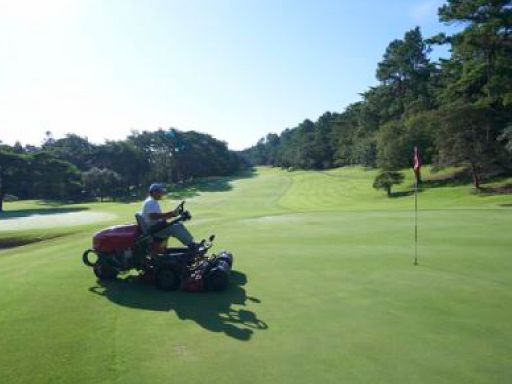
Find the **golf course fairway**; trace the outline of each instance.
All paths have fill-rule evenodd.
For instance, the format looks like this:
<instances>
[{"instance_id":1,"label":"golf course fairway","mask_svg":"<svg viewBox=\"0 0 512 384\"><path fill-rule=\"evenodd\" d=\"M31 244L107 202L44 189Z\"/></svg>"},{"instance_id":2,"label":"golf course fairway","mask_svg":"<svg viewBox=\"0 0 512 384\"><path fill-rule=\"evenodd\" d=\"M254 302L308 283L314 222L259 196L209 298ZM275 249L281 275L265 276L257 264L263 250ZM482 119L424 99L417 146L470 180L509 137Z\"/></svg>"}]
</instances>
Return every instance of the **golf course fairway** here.
<instances>
[{"instance_id":1,"label":"golf course fairway","mask_svg":"<svg viewBox=\"0 0 512 384\"><path fill-rule=\"evenodd\" d=\"M0 241L12 247L0 250L0 383L451 383L511 383L512 371L512 195L474 194L470 184L427 184L418 197L419 265L414 267L414 196L409 193L413 172L391 199L371 186L377 171L343 167L325 172L293 171L259 168L254 173L235 178L213 178L204 181L197 187L170 194L177 200L185 197L193 218L187 225L198 239L216 233L214 251L228 248L235 256L232 288L220 293L162 292L150 285L127 279L101 285L81 260L81 253L91 246L92 233L111 224L131 223L141 204L109 202L62 206L34 202L6 202L2 221L47 210L47 214L79 209L110 214L113 219L92 223L0 232ZM163 210L173 208L178 201L163 200ZM425 168L425 180L431 176Z\"/></svg>"}]
</instances>

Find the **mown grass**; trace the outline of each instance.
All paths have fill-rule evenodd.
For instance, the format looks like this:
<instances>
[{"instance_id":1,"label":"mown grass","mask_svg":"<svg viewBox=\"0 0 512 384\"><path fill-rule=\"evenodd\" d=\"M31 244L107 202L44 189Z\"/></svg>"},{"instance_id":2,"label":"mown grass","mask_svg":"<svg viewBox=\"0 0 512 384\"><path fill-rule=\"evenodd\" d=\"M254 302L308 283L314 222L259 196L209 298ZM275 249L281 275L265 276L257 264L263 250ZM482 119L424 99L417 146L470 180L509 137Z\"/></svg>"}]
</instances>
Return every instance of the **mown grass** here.
<instances>
[{"instance_id":1,"label":"mown grass","mask_svg":"<svg viewBox=\"0 0 512 384\"><path fill-rule=\"evenodd\" d=\"M221 294L162 293L150 286L127 280L105 285L98 284L90 270L81 264L80 257L95 230L113 223L130 222L139 204L102 203L85 205L90 209L116 213L115 221L67 228L46 228L47 233L70 231L66 236L0 252L0 369L3 383L111 383L152 382L195 383L206 380L213 382L285 383L338 382L359 383L508 383L512 373L509 362L512 355L512 282L510 278L512 239L508 231L512 223L511 195L476 195L469 184L424 189L419 195L419 267L413 267L413 196L390 198L370 187L375 173L352 167L324 172L289 172L261 167L255 177L225 180L224 190L196 190L187 205L194 217L188 226L199 237L217 233L216 249L227 248L234 252L236 273L233 288ZM30 209L31 203L7 203L7 209ZM397 191L405 191L412 185L411 175ZM174 200L162 204L172 208Z\"/></svg>"}]
</instances>

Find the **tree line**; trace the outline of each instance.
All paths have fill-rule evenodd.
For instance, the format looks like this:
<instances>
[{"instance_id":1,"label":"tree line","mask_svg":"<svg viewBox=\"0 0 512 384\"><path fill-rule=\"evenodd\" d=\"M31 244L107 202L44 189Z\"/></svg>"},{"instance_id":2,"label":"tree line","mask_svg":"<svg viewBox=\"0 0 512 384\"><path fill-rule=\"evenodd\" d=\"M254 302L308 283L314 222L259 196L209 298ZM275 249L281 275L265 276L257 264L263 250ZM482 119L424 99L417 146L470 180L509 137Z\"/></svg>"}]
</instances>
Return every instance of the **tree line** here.
<instances>
[{"instance_id":1,"label":"tree line","mask_svg":"<svg viewBox=\"0 0 512 384\"><path fill-rule=\"evenodd\" d=\"M155 181L174 184L188 182L197 177L230 175L247 166L246 161L236 152L229 150L226 143L218 140L209 135L192 131L185 132L174 129L152 131L134 132L124 140L111 141L98 145L92 143L86 138L73 134L68 134L64 138L56 139L48 131L42 146L37 146L16 144L12 146L0 143L0 212L5 195L11 195L21 199L30 198L68 200L76 201L85 199L98 198L102 201L104 197L119 198L142 196L149 184Z\"/></svg>"},{"instance_id":2,"label":"tree line","mask_svg":"<svg viewBox=\"0 0 512 384\"><path fill-rule=\"evenodd\" d=\"M362 94L362 100L350 105L342 112L326 112L314 122L307 119L295 127L286 129L279 135L272 132L242 154L253 164L278 166L284 168L321 169L351 165L378 167L388 174L385 178L389 180L389 173L411 165L413 147L417 145L423 157L423 162L442 166L451 165L467 166L472 176L475 188L479 188L483 176L490 173L509 172L512 168L512 7L510 0L450 0L438 10L439 20L445 23L460 23L461 31L450 36L442 34L427 38L423 37L419 27L406 32L402 39L396 39L387 46L381 62L377 63L376 76L379 83ZM435 45L449 45L451 57L434 62L428 57Z\"/></svg>"}]
</instances>

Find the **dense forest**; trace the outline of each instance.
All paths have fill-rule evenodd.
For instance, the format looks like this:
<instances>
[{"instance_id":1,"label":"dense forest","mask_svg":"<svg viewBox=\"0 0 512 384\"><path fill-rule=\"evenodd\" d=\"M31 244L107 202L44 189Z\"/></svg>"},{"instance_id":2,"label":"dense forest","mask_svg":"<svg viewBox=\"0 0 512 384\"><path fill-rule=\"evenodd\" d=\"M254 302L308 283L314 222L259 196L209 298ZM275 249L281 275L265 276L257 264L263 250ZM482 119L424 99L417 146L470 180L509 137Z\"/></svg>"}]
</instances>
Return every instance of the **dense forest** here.
<instances>
[{"instance_id":1,"label":"dense forest","mask_svg":"<svg viewBox=\"0 0 512 384\"><path fill-rule=\"evenodd\" d=\"M491 173L510 172L512 164L512 4L510 0L450 0L438 10L440 21L446 23L458 23L461 27L459 32L449 36L442 34L425 39L418 27L405 33L403 38L392 41L385 50L382 61L377 64L376 75L379 83L362 94L362 100L349 106L342 113L326 112L315 121L305 120L296 127L285 129L280 135L271 133L242 153L252 164L307 169L323 169L337 166L358 165L377 167L388 173L411 165L413 147L418 146L424 162L441 166L452 165L466 166L472 176L475 187L479 188L482 177ZM451 56L433 63L429 57L434 45L449 45Z\"/></svg>"},{"instance_id":2,"label":"dense forest","mask_svg":"<svg viewBox=\"0 0 512 384\"><path fill-rule=\"evenodd\" d=\"M139 197L144 194L149 184L155 181L167 183L183 183L198 177L230 175L248 164L239 155L228 149L226 144L208 135L192 131L184 132L174 129L164 130L160 129L154 132L134 132L124 141L108 141L104 144L98 145L90 143L87 139L70 133L64 138L54 139L49 131L41 147L16 145L11 146L0 143L0 212L5 197L25 199L30 198L71 200L76 201L93 198L109 197L114 198Z\"/></svg>"}]
</instances>

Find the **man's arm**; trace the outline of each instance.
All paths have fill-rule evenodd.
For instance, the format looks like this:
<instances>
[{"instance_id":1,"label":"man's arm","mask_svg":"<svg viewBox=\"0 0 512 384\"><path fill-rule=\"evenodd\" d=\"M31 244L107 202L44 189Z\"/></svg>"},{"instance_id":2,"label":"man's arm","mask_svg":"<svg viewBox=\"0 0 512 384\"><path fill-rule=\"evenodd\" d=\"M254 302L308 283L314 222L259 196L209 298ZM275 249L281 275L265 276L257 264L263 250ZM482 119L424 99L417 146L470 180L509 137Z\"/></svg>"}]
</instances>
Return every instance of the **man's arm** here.
<instances>
[{"instance_id":1,"label":"man's arm","mask_svg":"<svg viewBox=\"0 0 512 384\"><path fill-rule=\"evenodd\" d=\"M177 209L175 209L168 212L160 213L151 213L148 215L150 220L166 220L170 218L178 216Z\"/></svg>"}]
</instances>

